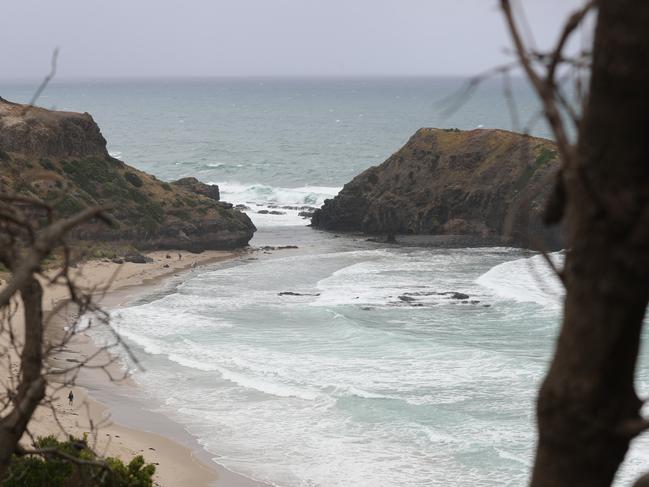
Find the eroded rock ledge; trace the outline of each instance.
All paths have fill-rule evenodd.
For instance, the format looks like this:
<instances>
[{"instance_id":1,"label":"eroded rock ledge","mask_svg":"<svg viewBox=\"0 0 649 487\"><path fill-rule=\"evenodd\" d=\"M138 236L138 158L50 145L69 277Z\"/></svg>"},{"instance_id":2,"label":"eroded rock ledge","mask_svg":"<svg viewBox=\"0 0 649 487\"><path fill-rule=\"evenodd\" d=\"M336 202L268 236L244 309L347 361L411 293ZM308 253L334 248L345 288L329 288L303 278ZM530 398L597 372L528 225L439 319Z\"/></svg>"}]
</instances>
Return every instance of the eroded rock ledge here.
<instances>
[{"instance_id":1,"label":"eroded rock ledge","mask_svg":"<svg viewBox=\"0 0 649 487\"><path fill-rule=\"evenodd\" d=\"M553 249L561 248L560 230L543 226L541 215L559 164L555 144L548 140L502 130L490 129L469 130L425 128L420 130L397 152L380 165L368 169L346 184L336 197L327 201L312 217L312 226L320 229L390 235L415 235L465 236L476 245L507 245L531 248L541 245Z\"/></svg>"}]
</instances>

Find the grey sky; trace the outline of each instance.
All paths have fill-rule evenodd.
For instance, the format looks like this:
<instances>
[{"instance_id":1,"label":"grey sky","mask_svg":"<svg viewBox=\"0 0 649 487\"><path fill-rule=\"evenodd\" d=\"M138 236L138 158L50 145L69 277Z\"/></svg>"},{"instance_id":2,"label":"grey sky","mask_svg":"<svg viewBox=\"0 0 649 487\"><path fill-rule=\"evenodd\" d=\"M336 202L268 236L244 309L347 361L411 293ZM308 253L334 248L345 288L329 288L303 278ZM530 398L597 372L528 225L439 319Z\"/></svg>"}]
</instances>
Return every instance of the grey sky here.
<instances>
[{"instance_id":1,"label":"grey sky","mask_svg":"<svg viewBox=\"0 0 649 487\"><path fill-rule=\"evenodd\" d=\"M2 27L0 31L0 78L40 77L47 71L52 48L60 46L59 77L226 76L329 76L473 74L507 60L503 50L509 43L496 0L58 0L7 0L2 7ZM581 3L577 0L524 0L524 5L538 43L545 46L554 38L566 13Z\"/></svg>"}]
</instances>

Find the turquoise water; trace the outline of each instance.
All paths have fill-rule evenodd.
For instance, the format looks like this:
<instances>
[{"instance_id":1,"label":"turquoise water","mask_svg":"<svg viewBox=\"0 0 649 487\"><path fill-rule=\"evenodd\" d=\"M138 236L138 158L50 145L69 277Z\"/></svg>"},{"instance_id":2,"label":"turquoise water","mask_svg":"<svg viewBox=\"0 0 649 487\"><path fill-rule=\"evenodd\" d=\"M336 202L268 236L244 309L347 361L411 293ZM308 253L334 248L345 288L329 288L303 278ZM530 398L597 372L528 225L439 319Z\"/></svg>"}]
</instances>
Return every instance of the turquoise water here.
<instances>
[{"instance_id":1,"label":"turquoise water","mask_svg":"<svg viewBox=\"0 0 649 487\"><path fill-rule=\"evenodd\" d=\"M436 102L454 93L463 83L457 79L374 80L169 80L59 82L49 87L40 103L44 106L91 112L102 128L112 154L165 180L191 175L220 185L225 199L245 205L259 228L252 245L299 245L299 249L256 254L226 265L196 270L167 292L123 310L114 317L116 326L142 359L147 371L135 376L158 409L184 425L219 462L238 472L285 487L334 486L525 485L532 459L534 443L534 395L549 361L560 315L561 289L539 257L513 249L431 249L388 246L311 230L299 215L300 208L318 206L358 172L387 158L420 126L513 128L500 84L489 83L452 116L444 119ZM649 465L642 454L648 443L642 439L634 448L620 477L622 485ZM522 120L535 116L537 104L521 82L514 87ZM34 87L26 83L0 84L0 97L27 101ZM639 369L639 389L647 392L647 367ZM283 213L275 215L256 213L271 208ZM450 293L465 293L470 297L455 300ZM540 125L533 133L548 136Z\"/></svg>"}]
</instances>

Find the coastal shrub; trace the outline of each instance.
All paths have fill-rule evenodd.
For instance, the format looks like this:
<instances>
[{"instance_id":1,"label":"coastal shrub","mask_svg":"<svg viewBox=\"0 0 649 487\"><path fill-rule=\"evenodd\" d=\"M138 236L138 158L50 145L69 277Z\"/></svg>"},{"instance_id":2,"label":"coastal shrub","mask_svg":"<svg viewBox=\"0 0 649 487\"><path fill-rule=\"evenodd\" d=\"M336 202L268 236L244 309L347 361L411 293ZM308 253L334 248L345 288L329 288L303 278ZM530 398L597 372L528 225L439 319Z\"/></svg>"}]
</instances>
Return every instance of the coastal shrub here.
<instances>
[{"instance_id":1,"label":"coastal shrub","mask_svg":"<svg viewBox=\"0 0 649 487\"><path fill-rule=\"evenodd\" d=\"M175 209L170 211L172 214L182 220L186 221L190 221L191 219L191 215L189 211L188 210L180 209Z\"/></svg>"},{"instance_id":2,"label":"coastal shrub","mask_svg":"<svg viewBox=\"0 0 649 487\"><path fill-rule=\"evenodd\" d=\"M0 160L5 161L9 160L10 158L8 154L4 150L0 149Z\"/></svg>"},{"instance_id":3,"label":"coastal shrub","mask_svg":"<svg viewBox=\"0 0 649 487\"><path fill-rule=\"evenodd\" d=\"M535 163L538 166L545 164L556 156L556 151L551 149L543 148L540 153L536 158Z\"/></svg>"},{"instance_id":4,"label":"coastal shrub","mask_svg":"<svg viewBox=\"0 0 649 487\"><path fill-rule=\"evenodd\" d=\"M76 198L70 195L66 195L54 204L54 209L62 215L66 216L71 215L80 211L85 208L85 205Z\"/></svg>"},{"instance_id":5,"label":"coastal shrub","mask_svg":"<svg viewBox=\"0 0 649 487\"><path fill-rule=\"evenodd\" d=\"M48 159L44 158L39 160L39 164L45 169L50 170L55 170L55 165Z\"/></svg>"},{"instance_id":6,"label":"coastal shrub","mask_svg":"<svg viewBox=\"0 0 649 487\"><path fill-rule=\"evenodd\" d=\"M129 197L134 201L141 204L149 202L149 198L147 195L133 187L128 187L129 193Z\"/></svg>"},{"instance_id":7,"label":"coastal shrub","mask_svg":"<svg viewBox=\"0 0 649 487\"><path fill-rule=\"evenodd\" d=\"M96 201L89 195L85 192L84 191L80 191L74 194L88 205L95 205Z\"/></svg>"},{"instance_id":8,"label":"coastal shrub","mask_svg":"<svg viewBox=\"0 0 649 487\"><path fill-rule=\"evenodd\" d=\"M130 197L128 189L123 186L121 186L115 181L104 183L101 188L101 193L102 197L106 198L115 199L124 199Z\"/></svg>"},{"instance_id":9,"label":"coastal shrub","mask_svg":"<svg viewBox=\"0 0 649 487\"><path fill-rule=\"evenodd\" d=\"M162 182L164 183L161 183L162 188L166 191L172 191L172 188L170 184L166 182Z\"/></svg>"},{"instance_id":10,"label":"coastal shrub","mask_svg":"<svg viewBox=\"0 0 649 487\"><path fill-rule=\"evenodd\" d=\"M52 450L60 453L48 453L43 456L13 456L6 476L0 484L1 487L144 487L152 487L155 470L155 466L151 464L146 464L142 456L138 455L127 464L116 458L108 458L102 461L88 446L85 439L72 439L62 443L52 436L38 438L35 444L35 448ZM98 465L78 465L64 457L70 457L81 460L93 462L103 462L105 468Z\"/></svg>"},{"instance_id":11,"label":"coastal shrub","mask_svg":"<svg viewBox=\"0 0 649 487\"><path fill-rule=\"evenodd\" d=\"M126 165L120 160L109 155L105 159L108 163L116 167L120 168Z\"/></svg>"},{"instance_id":12,"label":"coastal shrub","mask_svg":"<svg viewBox=\"0 0 649 487\"><path fill-rule=\"evenodd\" d=\"M118 257L117 252L113 249L100 248L96 247L91 249L89 253L89 256L94 259L106 259L104 258L112 259Z\"/></svg>"},{"instance_id":13,"label":"coastal shrub","mask_svg":"<svg viewBox=\"0 0 649 487\"><path fill-rule=\"evenodd\" d=\"M145 215L140 219L139 224L140 229L144 230L146 235L150 235L151 234L156 233L159 228L159 223L148 215Z\"/></svg>"},{"instance_id":14,"label":"coastal shrub","mask_svg":"<svg viewBox=\"0 0 649 487\"><path fill-rule=\"evenodd\" d=\"M70 176L73 181L85 191L93 195L98 184L104 184L112 181L116 182L121 179L113 164L103 159L87 159L83 161L74 160L70 161L64 161L61 163L63 171Z\"/></svg>"},{"instance_id":15,"label":"coastal shrub","mask_svg":"<svg viewBox=\"0 0 649 487\"><path fill-rule=\"evenodd\" d=\"M143 182L140 177L136 174L131 172L127 172L124 174L124 178L130 183L137 188L139 188L143 186Z\"/></svg>"},{"instance_id":16,"label":"coastal shrub","mask_svg":"<svg viewBox=\"0 0 649 487\"><path fill-rule=\"evenodd\" d=\"M196 200L189 198L183 198L184 204L187 206L194 207L198 205L199 204Z\"/></svg>"},{"instance_id":17,"label":"coastal shrub","mask_svg":"<svg viewBox=\"0 0 649 487\"><path fill-rule=\"evenodd\" d=\"M30 184L28 182L21 178L18 179L13 182L13 188L16 193L26 193L30 192L31 188Z\"/></svg>"},{"instance_id":18,"label":"coastal shrub","mask_svg":"<svg viewBox=\"0 0 649 487\"><path fill-rule=\"evenodd\" d=\"M61 193L60 191L51 189L47 191L47 192L43 197L45 201L50 201L55 200L60 197Z\"/></svg>"},{"instance_id":19,"label":"coastal shrub","mask_svg":"<svg viewBox=\"0 0 649 487\"><path fill-rule=\"evenodd\" d=\"M153 218L156 222L161 223L164 219L164 210L160 204L154 201L149 201L141 205L146 214Z\"/></svg>"}]
</instances>

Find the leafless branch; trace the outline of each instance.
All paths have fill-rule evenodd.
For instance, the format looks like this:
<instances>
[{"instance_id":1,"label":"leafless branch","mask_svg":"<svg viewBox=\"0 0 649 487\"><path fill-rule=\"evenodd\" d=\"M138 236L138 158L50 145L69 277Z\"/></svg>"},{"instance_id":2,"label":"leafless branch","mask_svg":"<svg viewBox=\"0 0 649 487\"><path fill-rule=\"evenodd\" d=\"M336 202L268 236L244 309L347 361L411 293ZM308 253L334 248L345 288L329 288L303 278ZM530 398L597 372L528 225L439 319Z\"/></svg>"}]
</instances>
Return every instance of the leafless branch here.
<instances>
[{"instance_id":1,"label":"leafless branch","mask_svg":"<svg viewBox=\"0 0 649 487\"><path fill-rule=\"evenodd\" d=\"M35 92L27 106L25 111L27 111L33 106L49 83L53 79L56 74L57 64L59 49L55 48L52 54L51 61L51 68L49 73L44 79Z\"/></svg>"}]
</instances>

